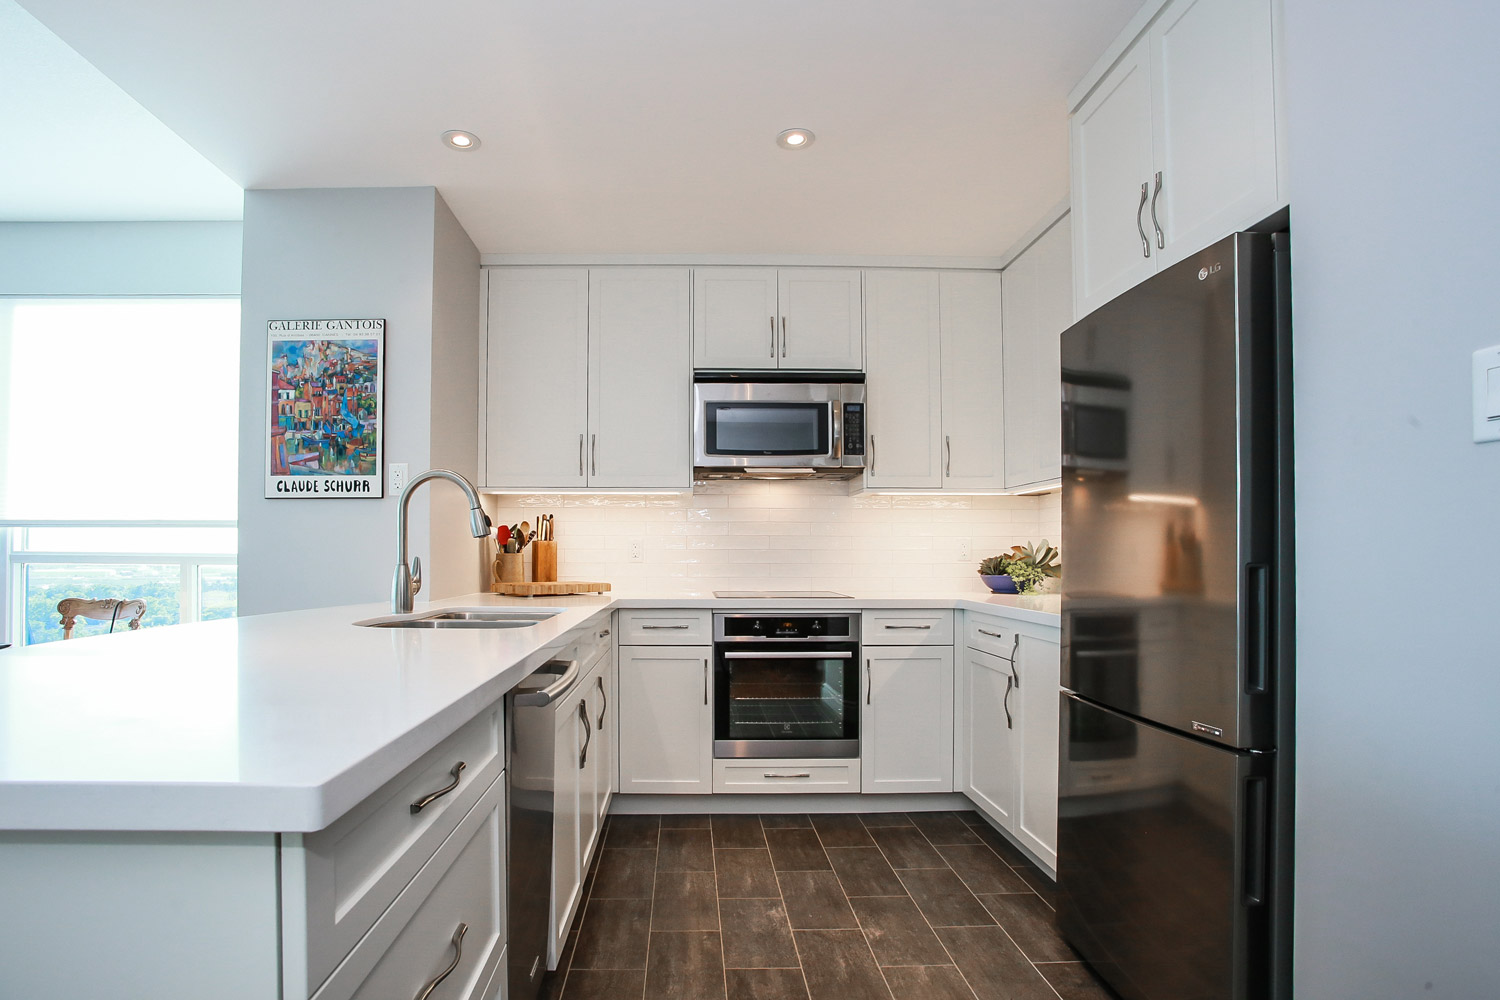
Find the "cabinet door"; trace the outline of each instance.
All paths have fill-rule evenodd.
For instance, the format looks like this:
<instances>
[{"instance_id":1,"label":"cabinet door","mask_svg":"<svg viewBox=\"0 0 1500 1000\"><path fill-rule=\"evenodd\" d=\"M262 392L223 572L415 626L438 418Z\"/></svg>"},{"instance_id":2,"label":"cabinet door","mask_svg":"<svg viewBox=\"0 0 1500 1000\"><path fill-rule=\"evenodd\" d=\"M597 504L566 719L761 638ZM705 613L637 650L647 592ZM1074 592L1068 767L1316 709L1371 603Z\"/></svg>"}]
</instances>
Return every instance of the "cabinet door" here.
<instances>
[{"instance_id":1,"label":"cabinet door","mask_svg":"<svg viewBox=\"0 0 1500 1000\"><path fill-rule=\"evenodd\" d=\"M548 952L548 968L556 968L572 917L580 900L583 874L580 863L581 809L581 770L579 760L584 738L578 711L582 700L576 689L558 707L555 717L554 770L553 884Z\"/></svg>"},{"instance_id":2,"label":"cabinet door","mask_svg":"<svg viewBox=\"0 0 1500 1000\"><path fill-rule=\"evenodd\" d=\"M689 488L691 484L691 331L689 306L690 276L686 268L596 268L589 271L589 328L588 485L603 488Z\"/></svg>"},{"instance_id":3,"label":"cabinet door","mask_svg":"<svg viewBox=\"0 0 1500 1000\"><path fill-rule=\"evenodd\" d=\"M1151 82L1147 46L1140 44L1131 49L1078 109L1071 119L1072 221L1075 261L1075 313L1080 318L1156 271L1155 243L1141 234L1150 232L1149 204L1143 205L1141 189L1153 179Z\"/></svg>"},{"instance_id":4,"label":"cabinet door","mask_svg":"<svg viewBox=\"0 0 1500 1000\"><path fill-rule=\"evenodd\" d=\"M866 695L861 715L861 791L866 792L944 792L953 790L953 647L874 647L866 650Z\"/></svg>"},{"instance_id":5,"label":"cabinet door","mask_svg":"<svg viewBox=\"0 0 1500 1000\"><path fill-rule=\"evenodd\" d=\"M590 860L596 850L609 800L614 762L611 746L614 734L613 719L609 717L608 658L603 661L585 681L587 689L584 696L588 712L590 739L587 759L583 772L580 811L580 843L581 869L587 872Z\"/></svg>"},{"instance_id":6,"label":"cabinet door","mask_svg":"<svg viewBox=\"0 0 1500 1000\"><path fill-rule=\"evenodd\" d=\"M583 487L586 483L583 454L587 424L588 344L588 272L584 269L550 268L499 268L489 271L483 486L535 488Z\"/></svg>"},{"instance_id":7,"label":"cabinet door","mask_svg":"<svg viewBox=\"0 0 1500 1000\"><path fill-rule=\"evenodd\" d=\"M1060 334L1072 323L1072 243L1069 222L1065 219L1059 221L1004 270L1004 385L1005 486L1012 489L1060 481L1061 434Z\"/></svg>"},{"instance_id":8,"label":"cabinet door","mask_svg":"<svg viewBox=\"0 0 1500 1000\"><path fill-rule=\"evenodd\" d=\"M796 370L861 370L864 365L863 332L861 309L861 273L858 269L792 268L778 271L778 299L781 328L778 355L778 367Z\"/></svg>"},{"instance_id":9,"label":"cabinet door","mask_svg":"<svg viewBox=\"0 0 1500 1000\"><path fill-rule=\"evenodd\" d=\"M1157 255L1158 270L1191 255L1230 233L1260 221L1278 207L1271 0L1177 0L1164 11L1150 32L1154 121L1152 129L1156 170L1161 172L1162 186L1154 210L1166 244Z\"/></svg>"},{"instance_id":10,"label":"cabinet door","mask_svg":"<svg viewBox=\"0 0 1500 1000\"><path fill-rule=\"evenodd\" d=\"M1023 635L1019 641L1016 666L1021 685L1011 698L1012 712L1019 704L1020 730L1024 739L1024 753L1020 755L1020 789L1017 820L1012 832L1055 871L1056 865L1060 697L1059 678L1060 648L1058 643Z\"/></svg>"},{"instance_id":11,"label":"cabinet door","mask_svg":"<svg viewBox=\"0 0 1500 1000\"><path fill-rule=\"evenodd\" d=\"M1002 395L1005 389L1002 353L1002 275L996 271L946 272L940 275L941 387L943 487L959 489L998 489L1004 487L1004 421L1002 417Z\"/></svg>"},{"instance_id":12,"label":"cabinet door","mask_svg":"<svg viewBox=\"0 0 1500 1000\"><path fill-rule=\"evenodd\" d=\"M630 647L620 647L618 686L620 731L619 735L620 789L624 793L705 794L711 792L712 728L710 697L712 647Z\"/></svg>"},{"instance_id":13,"label":"cabinet door","mask_svg":"<svg viewBox=\"0 0 1500 1000\"><path fill-rule=\"evenodd\" d=\"M777 271L773 268L726 267L722 268L696 268L693 272L694 301L693 312L693 366L701 368L752 369L777 368L779 352L779 335L777 301Z\"/></svg>"},{"instance_id":14,"label":"cabinet door","mask_svg":"<svg viewBox=\"0 0 1500 1000\"><path fill-rule=\"evenodd\" d=\"M1003 827L1013 831L1018 807L1022 722L1009 659L971 648L966 650L962 673L964 689L962 700L964 718L961 727L964 743L959 752L967 762L968 785L963 790L982 810Z\"/></svg>"},{"instance_id":15,"label":"cabinet door","mask_svg":"<svg viewBox=\"0 0 1500 1000\"><path fill-rule=\"evenodd\" d=\"M941 486L941 358L939 312L939 277L937 272L913 270L870 270L866 272L866 324L868 337L866 487L935 488Z\"/></svg>"}]
</instances>

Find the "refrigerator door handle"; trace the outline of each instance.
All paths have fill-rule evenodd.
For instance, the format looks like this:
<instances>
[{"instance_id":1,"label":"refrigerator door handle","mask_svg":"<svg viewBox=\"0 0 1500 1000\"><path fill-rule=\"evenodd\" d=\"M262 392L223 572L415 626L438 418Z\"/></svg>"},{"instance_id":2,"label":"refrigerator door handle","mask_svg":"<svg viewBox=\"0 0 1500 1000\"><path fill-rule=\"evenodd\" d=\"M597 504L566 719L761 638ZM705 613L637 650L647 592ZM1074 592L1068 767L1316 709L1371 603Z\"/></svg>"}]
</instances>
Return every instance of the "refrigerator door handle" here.
<instances>
[{"instance_id":1,"label":"refrigerator door handle","mask_svg":"<svg viewBox=\"0 0 1500 1000\"><path fill-rule=\"evenodd\" d=\"M1248 564L1247 569L1247 596L1248 644L1245 683L1246 694L1264 694L1268 691L1269 682L1272 633L1271 618L1270 567L1263 564Z\"/></svg>"},{"instance_id":2,"label":"refrigerator door handle","mask_svg":"<svg viewBox=\"0 0 1500 1000\"><path fill-rule=\"evenodd\" d=\"M1247 906L1260 905L1266 902L1269 840L1268 781L1263 777L1251 777L1244 781L1243 792L1244 855L1242 865L1242 901Z\"/></svg>"}]
</instances>

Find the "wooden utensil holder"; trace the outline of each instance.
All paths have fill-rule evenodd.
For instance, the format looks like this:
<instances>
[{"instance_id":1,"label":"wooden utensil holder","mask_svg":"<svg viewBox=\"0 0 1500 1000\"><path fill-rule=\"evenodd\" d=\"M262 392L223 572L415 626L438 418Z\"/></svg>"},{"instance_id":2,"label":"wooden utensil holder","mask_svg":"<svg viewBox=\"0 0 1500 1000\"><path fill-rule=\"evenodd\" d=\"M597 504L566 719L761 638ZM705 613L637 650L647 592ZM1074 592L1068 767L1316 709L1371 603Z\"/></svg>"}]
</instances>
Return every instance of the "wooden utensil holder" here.
<instances>
[{"instance_id":1,"label":"wooden utensil holder","mask_svg":"<svg viewBox=\"0 0 1500 1000\"><path fill-rule=\"evenodd\" d=\"M520 583L525 581L524 558L521 553L506 553L502 552L497 555L494 566L494 570L496 581L502 583Z\"/></svg>"},{"instance_id":2,"label":"wooden utensil holder","mask_svg":"<svg viewBox=\"0 0 1500 1000\"><path fill-rule=\"evenodd\" d=\"M529 547L533 550L532 565L532 581L538 583L553 582L557 581L557 543L553 541L533 541Z\"/></svg>"}]
</instances>

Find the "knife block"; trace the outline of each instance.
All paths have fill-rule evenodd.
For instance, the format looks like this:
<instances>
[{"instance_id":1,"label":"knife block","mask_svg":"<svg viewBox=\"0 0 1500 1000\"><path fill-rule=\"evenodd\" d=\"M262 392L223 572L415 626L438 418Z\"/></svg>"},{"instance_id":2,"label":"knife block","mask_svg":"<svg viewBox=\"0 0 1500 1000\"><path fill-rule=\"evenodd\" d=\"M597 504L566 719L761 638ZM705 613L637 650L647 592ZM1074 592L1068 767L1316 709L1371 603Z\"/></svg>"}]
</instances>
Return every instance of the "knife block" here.
<instances>
[{"instance_id":1,"label":"knife block","mask_svg":"<svg viewBox=\"0 0 1500 1000\"><path fill-rule=\"evenodd\" d=\"M557 543L553 541L533 541L529 547L533 550L532 569L532 581L539 583L557 581Z\"/></svg>"}]
</instances>

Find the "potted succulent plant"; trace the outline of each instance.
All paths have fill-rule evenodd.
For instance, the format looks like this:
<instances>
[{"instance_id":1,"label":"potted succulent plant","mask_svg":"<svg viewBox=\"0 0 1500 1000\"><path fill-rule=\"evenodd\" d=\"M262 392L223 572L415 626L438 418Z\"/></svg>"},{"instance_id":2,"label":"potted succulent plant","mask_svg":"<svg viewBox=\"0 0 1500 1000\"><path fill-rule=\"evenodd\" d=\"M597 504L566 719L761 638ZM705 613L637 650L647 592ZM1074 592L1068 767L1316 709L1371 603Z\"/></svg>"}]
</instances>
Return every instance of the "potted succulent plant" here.
<instances>
[{"instance_id":1,"label":"potted succulent plant","mask_svg":"<svg viewBox=\"0 0 1500 1000\"><path fill-rule=\"evenodd\" d=\"M1060 576L1061 568L1058 550L1043 539L1038 547L1031 544L1013 546L1007 553L987 558L981 562L978 571L986 585L995 593L1032 594L1046 578Z\"/></svg>"}]
</instances>

